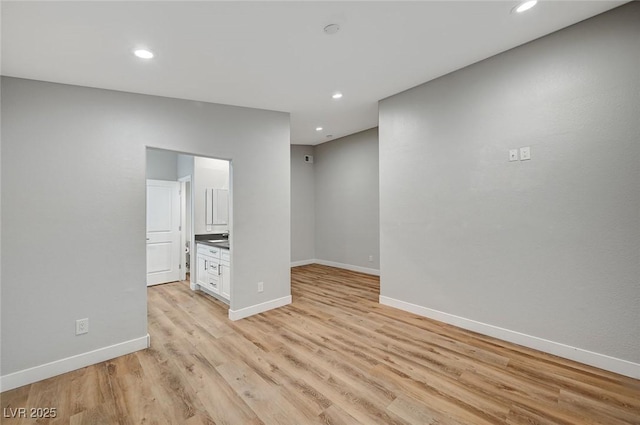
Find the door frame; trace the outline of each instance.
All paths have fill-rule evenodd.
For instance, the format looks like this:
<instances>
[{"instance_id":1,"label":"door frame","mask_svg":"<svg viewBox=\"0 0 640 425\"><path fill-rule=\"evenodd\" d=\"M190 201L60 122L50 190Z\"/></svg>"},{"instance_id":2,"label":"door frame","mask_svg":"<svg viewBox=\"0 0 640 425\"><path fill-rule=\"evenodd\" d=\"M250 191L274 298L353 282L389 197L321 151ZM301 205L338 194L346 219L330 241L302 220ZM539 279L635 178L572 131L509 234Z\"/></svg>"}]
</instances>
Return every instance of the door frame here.
<instances>
[{"instance_id":1,"label":"door frame","mask_svg":"<svg viewBox=\"0 0 640 425\"><path fill-rule=\"evenodd\" d=\"M180 280L182 281L186 280L186 259L187 253L185 248L187 240L186 233L188 229L190 255L191 260L190 264L193 269L193 262L195 251L193 226L194 220L193 183L191 174L177 179L180 184L180 241L181 247L180 262L182 266L180 270ZM186 206L187 182L189 187L190 213L190 229L186 228ZM190 282L193 282L194 273L190 270Z\"/></svg>"},{"instance_id":2,"label":"door frame","mask_svg":"<svg viewBox=\"0 0 640 425\"><path fill-rule=\"evenodd\" d=\"M191 152L187 151L170 149L151 145L145 145L145 151L152 149L166 151L189 156L193 158L199 157L223 160L229 162L229 240L231 248L230 252L231 262L230 272L231 276L231 281L233 284L234 278L235 264L234 259L235 253L233 249L234 241L234 195L233 187L234 185L234 174L233 169L234 163L234 159L221 156L207 154L199 152ZM181 179L189 178L191 182L191 239L190 248L192 260L191 262L190 287L191 290L197 290L197 285L195 282L195 268L194 259L196 259L195 230L195 195L194 187L195 177L193 173L189 175L174 180L180 183ZM234 286L232 283L230 294L230 309L234 308ZM148 171L148 154L145 163L145 171ZM148 306L148 298L145 292L145 296ZM145 172L145 183L147 181Z\"/></svg>"}]
</instances>

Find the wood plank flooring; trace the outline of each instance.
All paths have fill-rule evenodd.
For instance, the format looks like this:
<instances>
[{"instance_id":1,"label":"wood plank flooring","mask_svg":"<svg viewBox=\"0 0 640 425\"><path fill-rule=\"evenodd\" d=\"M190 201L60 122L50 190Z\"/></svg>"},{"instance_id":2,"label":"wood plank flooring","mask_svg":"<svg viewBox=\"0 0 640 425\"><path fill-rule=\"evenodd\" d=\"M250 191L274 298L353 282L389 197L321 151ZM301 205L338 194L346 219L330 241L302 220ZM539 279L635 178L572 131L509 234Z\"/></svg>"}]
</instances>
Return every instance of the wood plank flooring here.
<instances>
[{"instance_id":1,"label":"wood plank flooring","mask_svg":"<svg viewBox=\"0 0 640 425\"><path fill-rule=\"evenodd\" d=\"M39 420L2 418L2 424L169 424L190 425L223 424L237 425L374 424L449 424L453 425L486 424L640 424L640 381L634 380L450 326L378 304L379 280L375 277L320 265L292 268L292 305L236 322L227 320L227 306L203 294L191 292L186 281L148 288L148 311L152 348L3 393L1 403L3 408L57 407L57 419Z\"/></svg>"}]
</instances>

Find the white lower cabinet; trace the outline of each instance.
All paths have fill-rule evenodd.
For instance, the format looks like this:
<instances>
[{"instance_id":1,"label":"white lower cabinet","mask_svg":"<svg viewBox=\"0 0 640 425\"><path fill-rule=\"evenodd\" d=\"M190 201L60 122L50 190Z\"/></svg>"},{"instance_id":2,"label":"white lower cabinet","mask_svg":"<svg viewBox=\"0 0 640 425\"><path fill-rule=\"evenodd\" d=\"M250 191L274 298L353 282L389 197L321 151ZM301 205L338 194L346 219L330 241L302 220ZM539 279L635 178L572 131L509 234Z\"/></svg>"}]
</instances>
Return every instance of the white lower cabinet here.
<instances>
[{"instance_id":1,"label":"white lower cabinet","mask_svg":"<svg viewBox=\"0 0 640 425\"><path fill-rule=\"evenodd\" d=\"M196 248L197 265L196 272L196 284L202 289L228 303L230 299L230 287L231 283L230 274L230 259L229 250L210 246L202 243L197 243Z\"/></svg>"},{"instance_id":2,"label":"white lower cabinet","mask_svg":"<svg viewBox=\"0 0 640 425\"><path fill-rule=\"evenodd\" d=\"M230 298L231 275L230 272L230 264L222 261L220 265L221 269L221 290L222 296L229 300Z\"/></svg>"},{"instance_id":3,"label":"white lower cabinet","mask_svg":"<svg viewBox=\"0 0 640 425\"><path fill-rule=\"evenodd\" d=\"M208 258L206 256L198 254L197 257L196 280L196 284L201 285L205 285L206 281L207 269Z\"/></svg>"}]
</instances>

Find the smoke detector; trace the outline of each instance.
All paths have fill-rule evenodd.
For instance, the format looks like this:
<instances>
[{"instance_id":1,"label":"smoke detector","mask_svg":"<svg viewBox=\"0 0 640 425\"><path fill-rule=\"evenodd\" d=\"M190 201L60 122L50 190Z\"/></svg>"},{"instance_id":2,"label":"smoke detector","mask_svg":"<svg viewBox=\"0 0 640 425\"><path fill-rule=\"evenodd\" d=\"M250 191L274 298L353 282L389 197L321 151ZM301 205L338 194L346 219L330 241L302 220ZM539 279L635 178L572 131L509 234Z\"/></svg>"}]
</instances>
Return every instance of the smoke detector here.
<instances>
[{"instance_id":1,"label":"smoke detector","mask_svg":"<svg viewBox=\"0 0 640 425\"><path fill-rule=\"evenodd\" d=\"M338 24L329 24L324 27L324 32L328 35L332 35L337 33L340 29L340 25Z\"/></svg>"}]
</instances>

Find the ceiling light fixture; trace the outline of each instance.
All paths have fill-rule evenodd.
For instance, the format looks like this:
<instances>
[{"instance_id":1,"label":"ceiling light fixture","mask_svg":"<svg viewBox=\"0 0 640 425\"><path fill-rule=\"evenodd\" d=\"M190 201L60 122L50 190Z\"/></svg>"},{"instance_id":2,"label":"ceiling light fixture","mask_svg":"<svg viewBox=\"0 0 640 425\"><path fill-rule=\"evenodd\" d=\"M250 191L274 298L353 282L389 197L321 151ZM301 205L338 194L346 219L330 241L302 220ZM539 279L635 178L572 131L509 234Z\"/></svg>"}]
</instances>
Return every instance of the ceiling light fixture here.
<instances>
[{"instance_id":1,"label":"ceiling light fixture","mask_svg":"<svg viewBox=\"0 0 640 425\"><path fill-rule=\"evenodd\" d=\"M144 49L137 49L132 53L139 58L144 59L150 59L154 57L153 51L152 53L151 51Z\"/></svg>"},{"instance_id":2,"label":"ceiling light fixture","mask_svg":"<svg viewBox=\"0 0 640 425\"><path fill-rule=\"evenodd\" d=\"M318 132L323 130L323 127L316 127L316 129L314 130L318 131Z\"/></svg>"},{"instance_id":3,"label":"ceiling light fixture","mask_svg":"<svg viewBox=\"0 0 640 425\"><path fill-rule=\"evenodd\" d=\"M528 0L520 3L512 9L512 12L521 13L531 9L532 8L536 5L538 1L536 0Z\"/></svg>"},{"instance_id":4,"label":"ceiling light fixture","mask_svg":"<svg viewBox=\"0 0 640 425\"><path fill-rule=\"evenodd\" d=\"M343 94L339 92L337 92L332 95L333 100L334 99L339 99L343 97Z\"/></svg>"}]
</instances>

